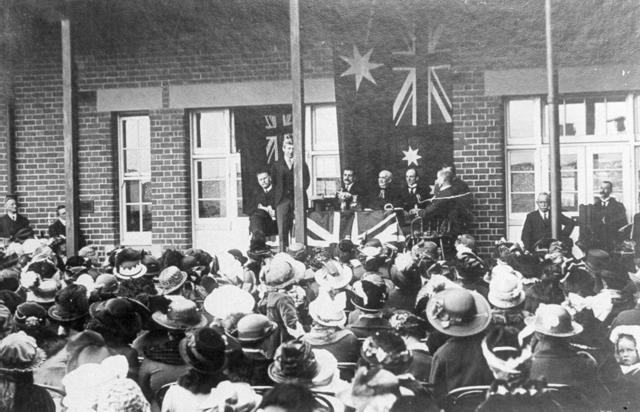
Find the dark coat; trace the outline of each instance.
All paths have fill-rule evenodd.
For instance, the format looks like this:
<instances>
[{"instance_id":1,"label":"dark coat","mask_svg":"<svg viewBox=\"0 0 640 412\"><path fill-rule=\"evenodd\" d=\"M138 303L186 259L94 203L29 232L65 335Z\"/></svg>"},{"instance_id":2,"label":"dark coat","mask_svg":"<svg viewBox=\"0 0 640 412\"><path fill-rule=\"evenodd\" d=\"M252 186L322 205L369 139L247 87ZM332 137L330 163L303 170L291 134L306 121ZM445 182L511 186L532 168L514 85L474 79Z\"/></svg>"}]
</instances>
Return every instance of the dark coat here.
<instances>
[{"instance_id":1,"label":"dark coat","mask_svg":"<svg viewBox=\"0 0 640 412\"><path fill-rule=\"evenodd\" d=\"M392 186L385 189L384 193L384 197L380 197L380 193L381 189L379 187L370 193L367 202L367 208L375 210L382 210L386 204L391 204L395 207L402 207L402 202L400 194L398 189Z\"/></svg>"},{"instance_id":2,"label":"dark coat","mask_svg":"<svg viewBox=\"0 0 640 412\"><path fill-rule=\"evenodd\" d=\"M402 203L402 207L407 211L413 209L417 205L421 209L426 207L426 203L420 203L418 199L422 201L431 197L431 190L429 186L418 184L413 195L407 185L405 184L400 191L400 198Z\"/></svg>"},{"instance_id":3,"label":"dark coat","mask_svg":"<svg viewBox=\"0 0 640 412\"><path fill-rule=\"evenodd\" d=\"M626 210L624 205L613 198L609 198L606 208L600 198L596 198L593 207L593 217L594 225L593 229L597 243L593 246L609 251L613 249L620 236L618 230L627 224Z\"/></svg>"},{"instance_id":4,"label":"dark coat","mask_svg":"<svg viewBox=\"0 0 640 412\"><path fill-rule=\"evenodd\" d=\"M450 232L455 235L465 232L472 219L471 209L472 207L472 195L467 184L463 181L459 179L455 179L450 186L443 189L439 187L434 187L434 195L431 199L431 201L420 214L423 219L430 222L445 219L449 221L450 225Z\"/></svg>"},{"instance_id":5,"label":"dark coat","mask_svg":"<svg viewBox=\"0 0 640 412\"><path fill-rule=\"evenodd\" d=\"M275 211L275 188L273 185L270 191L266 192L260 187L255 188L252 194L249 210L247 210L247 214L251 215L262 209L258 209L258 205L261 204L264 206L271 206Z\"/></svg>"},{"instance_id":6,"label":"dark coat","mask_svg":"<svg viewBox=\"0 0 640 412\"><path fill-rule=\"evenodd\" d=\"M353 196L357 196L357 201L361 208L367 207L367 193L364 187L357 182L354 182L348 191L344 184L340 188L336 195L337 200L339 192L348 192Z\"/></svg>"},{"instance_id":7,"label":"dark coat","mask_svg":"<svg viewBox=\"0 0 640 412\"><path fill-rule=\"evenodd\" d=\"M30 226L29 220L25 217L17 213L17 217L15 221L10 218L7 214L0 217L0 237L8 238L12 236L19 230Z\"/></svg>"},{"instance_id":8,"label":"dark coat","mask_svg":"<svg viewBox=\"0 0 640 412\"><path fill-rule=\"evenodd\" d=\"M258 208L259 203L263 206L271 206L275 210L276 206L274 197L275 191L274 186L266 193L262 187L258 187L254 190L247 214L250 216L250 232L254 233L258 230L262 231L267 236L269 236L277 234L277 225L275 220L271 218L268 212L262 209Z\"/></svg>"},{"instance_id":9,"label":"dark coat","mask_svg":"<svg viewBox=\"0 0 640 412\"><path fill-rule=\"evenodd\" d=\"M324 337L316 334L313 329L309 333L304 335L302 339L309 343L313 348L320 349L325 349L334 355L338 362L357 362L360 355L360 343L354 333L346 329L336 331L330 335Z\"/></svg>"},{"instance_id":10,"label":"dark coat","mask_svg":"<svg viewBox=\"0 0 640 412\"><path fill-rule=\"evenodd\" d=\"M434 385L433 392L440 406L443 406L446 395L450 390L463 386L482 385L491 384L493 376L482 353L481 345L483 333L468 337L451 337L433 355L429 382Z\"/></svg>"},{"instance_id":11,"label":"dark coat","mask_svg":"<svg viewBox=\"0 0 640 412\"><path fill-rule=\"evenodd\" d=\"M542 239L551 238L551 216L546 220L543 219L538 210L536 210L527 214L524 225L522 230L521 239L526 250L533 251L535 243ZM560 216L560 222L562 227L561 234L561 238L569 238L575 226L573 220L562 214Z\"/></svg>"},{"instance_id":12,"label":"dark coat","mask_svg":"<svg viewBox=\"0 0 640 412\"><path fill-rule=\"evenodd\" d=\"M274 187L274 203L276 206L286 200L294 200L294 167L290 169L283 158L279 158L273 165L271 171L271 175ZM303 186L305 193L310 184L310 173L306 161L303 166Z\"/></svg>"},{"instance_id":13,"label":"dark coat","mask_svg":"<svg viewBox=\"0 0 640 412\"><path fill-rule=\"evenodd\" d=\"M58 219L56 219L48 228L48 234L50 238L52 238L62 236L66 236L66 228L64 224Z\"/></svg>"}]
</instances>

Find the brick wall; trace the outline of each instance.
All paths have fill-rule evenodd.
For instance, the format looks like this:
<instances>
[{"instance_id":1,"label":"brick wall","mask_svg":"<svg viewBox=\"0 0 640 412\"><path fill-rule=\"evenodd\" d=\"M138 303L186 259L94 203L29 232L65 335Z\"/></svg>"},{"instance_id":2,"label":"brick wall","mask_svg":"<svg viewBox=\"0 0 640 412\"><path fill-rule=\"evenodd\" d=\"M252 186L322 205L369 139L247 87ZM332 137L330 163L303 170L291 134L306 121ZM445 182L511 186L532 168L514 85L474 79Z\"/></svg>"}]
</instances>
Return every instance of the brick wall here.
<instances>
[{"instance_id":1,"label":"brick wall","mask_svg":"<svg viewBox=\"0 0 640 412\"><path fill-rule=\"evenodd\" d=\"M505 164L503 130L503 110L500 98L484 96L484 87L483 72L473 68L459 67L456 71L453 93L454 133L454 162L459 176L468 183L473 193L475 218L471 232L478 240L480 254L490 254L490 244L506 234L505 209Z\"/></svg>"},{"instance_id":2,"label":"brick wall","mask_svg":"<svg viewBox=\"0 0 640 412\"><path fill-rule=\"evenodd\" d=\"M184 111L169 108L169 85L257 80L273 80L286 78L289 70L288 44L279 44L266 51L236 53L232 50L221 51L183 48L154 47L140 51L115 53L97 51L75 55L77 89L80 93L77 100L79 200L93 200L94 211L80 214L80 227L88 242L106 248L116 245L120 240L117 177L117 164L114 160L114 146L113 113L97 112L95 93L97 89L151 87L163 87L163 109L150 111L153 212L153 243L166 247L186 248L191 246L191 215L189 153L189 139L185 134ZM29 55L17 69L14 84L16 104L16 129L17 191L20 196L20 212L27 215L37 233L46 230L55 214L56 205L65 203L65 186L62 126L62 95L59 47L50 39L51 48ZM326 77L332 75L331 51L325 46L309 49L304 56L305 77ZM0 116L0 135L4 136L5 120Z\"/></svg>"}]
</instances>

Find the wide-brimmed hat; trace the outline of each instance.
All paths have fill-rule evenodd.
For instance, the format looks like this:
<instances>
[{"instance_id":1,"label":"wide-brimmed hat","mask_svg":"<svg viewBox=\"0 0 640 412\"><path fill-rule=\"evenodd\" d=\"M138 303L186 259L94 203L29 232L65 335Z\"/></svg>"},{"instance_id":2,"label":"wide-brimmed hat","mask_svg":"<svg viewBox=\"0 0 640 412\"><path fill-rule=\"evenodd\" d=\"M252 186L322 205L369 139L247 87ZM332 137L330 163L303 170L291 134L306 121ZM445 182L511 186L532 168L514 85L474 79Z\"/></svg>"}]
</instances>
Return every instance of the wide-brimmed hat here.
<instances>
[{"instance_id":1,"label":"wide-brimmed hat","mask_svg":"<svg viewBox=\"0 0 640 412\"><path fill-rule=\"evenodd\" d=\"M429 321L434 328L443 333L450 336L462 337L474 335L481 332L487 328L491 321L490 310L490 306L486 299L478 293L474 291L470 291L462 288L454 287L442 291L435 294L428 302L426 308L426 314Z\"/></svg>"},{"instance_id":2,"label":"wide-brimmed hat","mask_svg":"<svg viewBox=\"0 0 640 412\"><path fill-rule=\"evenodd\" d=\"M277 324L266 317L265 315L252 313L246 315L239 320L236 327L237 331L237 340L240 342L255 342L260 341L271 335L277 328Z\"/></svg>"},{"instance_id":3,"label":"wide-brimmed hat","mask_svg":"<svg viewBox=\"0 0 640 412\"><path fill-rule=\"evenodd\" d=\"M286 249L286 253L295 259L302 262L306 261L307 254L307 250L304 244L298 242L294 242L289 245Z\"/></svg>"},{"instance_id":4,"label":"wide-brimmed hat","mask_svg":"<svg viewBox=\"0 0 640 412\"><path fill-rule=\"evenodd\" d=\"M381 367L397 375L405 372L411 364L413 357L411 351L407 349L405 342L399 334L392 330L381 330L376 332L364 340L361 350L361 356L371 367Z\"/></svg>"},{"instance_id":5,"label":"wide-brimmed hat","mask_svg":"<svg viewBox=\"0 0 640 412\"><path fill-rule=\"evenodd\" d=\"M350 267L334 260L330 260L323 263L323 267L316 271L314 275L315 281L321 286L333 289L341 289L347 286L351 281L353 277L353 272Z\"/></svg>"},{"instance_id":6,"label":"wide-brimmed hat","mask_svg":"<svg viewBox=\"0 0 640 412\"><path fill-rule=\"evenodd\" d=\"M158 324L166 329L179 330L185 330L191 328L197 328L206 325L207 321L206 317L199 310L194 302L180 295L168 295L167 298L171 300L166 312L155 311L152 315L152 319Z\"/></svg>"},{"instance_id":7,"label":"wide-brimmed hat","mask_svg":"<svg viewBox=\"0 0 640 412\"><path fill-rule=\"evenodd\" d=\"M137 334L147 323L151 315L147 307L135 299L124 297L116 297L104 301L96 302L90 305L89 312L92 318L92 323L98 327L94 330L100 330L105 329L116 333L121 336L128 336Z\"/></svg>"},{"instance_id":8,"label":"wide-brimmed hat","mask_svg":"<svg viewBox=\"0 0 640 412\"><path fill-rule=\"evenodd\" d=\"M113 274L117 277L124 280L131 279L135 279L143 276L147 273L147 268L141 261L142 256L140 252L131 248L124 248L115 255Z\"/></svg>"},{"instance_id":9,"label":"wide-brimmed hat","mask_svg":"<svg viewBox=\"0 0 640 412\"><path fill-rule=\"evenodd\" d=\"M277 253L263 269L264 282L267 287L272 289L283 288L298 281L304 277L305 266L302 262L298 262L289 255L285 253Z\"/></svg>"},{"instance_id":10,"label":"wide-brimmed hat","mask_svg":"<svg viewBox=\"0 0 640 412\"><path fill-rule=\"evenodd\" d=\"M535 316L527 318L525 320L526 325L532 328L536 332L546 335L561 338L574 336L579 334L583 331L583 327L578 323L573 321L571 315L563 306L556 304L540 304L536 311Z\"/></svg>"},{"instance_id":11,"label":"wide-brimmed hat","mask_svg":"<svg viewBox=\"0 0 640 412\"><path fill-rule=\"evenodd\" d=\"M48 260L39 260L29 264L24 271L26 273L32 272L42 279L49 279L54 278L59 271L58 270L54 263Z\"/></svg>"},{"instance_id":12,"label":"wide-brimmed hat","mask_svg":"<svg viewBox=\"0 0 640 412\"><path fill-rule=\"evenodd\" d=\"M89 313L89 300L87 294L87 289L81 285L71 284L60 290L55 297L55 304L49 308L48 313L50 318L59 322L68 322L80 319L88 315Z\"/></svg>"},{"instance_id":13,"label":"wide-brimmed hat","mask_svg":"<svg viewBox=\"0 0 640 412\"><path fill-rule=\"evenodd\" d=\"M337 361L331 353L322 349L314 349L305 341L298 339L282 343L276 351L273 364L269 365L268 372L269 377L276 383L296 383L313 386L327 385L337 370Z\"/></svg>"},{"instance_id":14,"label":"wide-brimmed hat","mask_svg":"<svg viewBox=\"0 0 640 412\"><path fill-rule=\"evenodd\" d=\"M351 303L357 308L365 312L377 312L383 308L388 298L388 289L384 280L378 273L368 272L362 276L361 280L355 282L352 287L351 292Z\"/></svg>"},{"instance_id":15,"label":"wide-brimmed hat","mask_svg":"<svg viewBox=\"0 0 640 412\"><path fill-rule=\"evenodd\" d=\"M111 412L115 411L122 412L151 412L151 407L138 384L134 380L127 378L120 378L108 383L100 392L97 399L97 412Z\"/></svg>"},{"instance_id":16,"label":"wide-brimmed hat","mask_svg":"<svg viewBox=\"0 0 640 412\"><path fill-rule=\"evenodd\" d=\"M31 238L24 240L24 241L22 245L24 254L31 255L42 246L43 246L43 244L40 240L32 238Z\"/></svg>"},{"instance_id":17,"label":"wide-brimmed hat","mask_svg":"<svg viewBox=\"0 0 640 412\"><path fill-rule=\"evenodd\" d=\"M225 319L230 315L236 313L248 314L252 312L255 305L255 299L250 293L236 286L230 285L224 285L215 289L205 298L203 306L206 312L215 318L220 319Z\"/></svg>"},{"instance_id":18,"label":"wide-brimmed hat","mask_svg":"<svg viewBox=\"0 0 640 412\"><path fill-rule=\"evenodd\" d=\"M61 284L57 280L53 279L45 279L47 280L38 281L32 286L27 290L27 294L26 299L27 302L34 302L42 304L50 304L54 302L56 294L61 288Z\"/></svg>"},{"instance_id":19,"label":"wide-brimmed hat","mask_svg":"<svg viewBox=\"0 0 640 412\"><path fill-rule=\"evenodd\" d=\"M169 266L161 271L157 281L156 288L159 294L167 295L179 289L186 281L188 277L187 273L181 270L175 266Z\"/></svg>"},{"instance_id":20,"label":"wide-brimmed hat","mask_svg":"<svg viewBox=\"0 0 640 412\"><path fill-rule=\"evenodd\" d=\"M496 308L506 309L515 307L521 304L525 299L525 294L522 283L518 277L512 274L502 273L502 274L492 277L489 287L488 300Z\"/></svg>"},{"instance_id":21,"label":"wide-brimmed hat","mask_svg":"<svg viewBox=\"0 0 640 412\"><path fill-rule=\"evenodd\" d=\"M241 251L238 249L230 249L226 252L229 253L231 255L243 265L248 261L247 257L243 255Z\"/></svg>"},{"instance_id":22,"label":"wide-brimmed hat","mask_svg":"<svg viewBox=\"0 0 640 412\"><path fill-rule=\"evenodd\" d=\"M0 371L5 372L27 372L35 370L43 364L46 358L45 352L38 347L35 338L26 334L23 330L18 332L10 334L0 341Z\"/></svg>"},{"instance_id":23,"label":"wide-brimmed hat","mask_svg":"<svg viewBox=\"0 0 640 412\"><path fill-rule=\"evenodd\" d=\"M182 339L179 345L179 351L182 358L189 367L206 374L216 374L222 369L225 363L225 342L218 332L208 326L195 331L194 333L189 333L186 337Z\"/></svg>"},{"instance_id":24,"label":"wide-brimmed hat","mask_svg":"<svg viewBox=\"0 0 640 412\"><path fill-rule=\"evenodd\" d=\"M309 314L316 323L323 326L332 327L341 327L345 325L347 318L344 310L344 306L330 297L328 294L323 293L317 298L309 304Z\"/></svg>"},{"instance_id":25,"label":"wide-brimmed hat","mask_svg":"<svg viewBox=\"0 0 640 412\"><path fill-rule=\"evenodd\" d=\"M97 277L94 283L94 287L98 290L104 293L114 293L118 290L119 284L116 276L106 273L108 274L102 274Z\"/></svg>"}]
</instances>

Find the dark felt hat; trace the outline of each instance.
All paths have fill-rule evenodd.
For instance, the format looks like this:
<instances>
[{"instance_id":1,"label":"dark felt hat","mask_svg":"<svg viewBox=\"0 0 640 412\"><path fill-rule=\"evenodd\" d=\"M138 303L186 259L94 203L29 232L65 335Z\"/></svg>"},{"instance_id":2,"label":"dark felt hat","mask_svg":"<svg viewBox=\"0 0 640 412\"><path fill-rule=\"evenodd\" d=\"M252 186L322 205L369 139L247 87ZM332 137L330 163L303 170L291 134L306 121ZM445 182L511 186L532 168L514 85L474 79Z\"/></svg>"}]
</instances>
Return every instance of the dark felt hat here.
<instances>
[{"instance_id":1,"label":"dark felt hat","mask_svg":"<svg viewBox=\"0 0 640 412\"><path fill-rule=\"evenodd\" d=\"M57 292L55 298L55 304L49 308L48 313L51 319L60 322L67 322L81 319L89 314L89 302L87 294L87 289L81 285L71 284Z\"/></svg>"},{"instance_id":2,"label":"dark felt hat","mask_svg":"<svg viewBox=\"0 0 640 412\"><path fill-rule=\"evenodd\" d=\"M179 344L179 351L182 358L188 366L202 373L209 374L216 374L222 369L225 363L225 342L219 333L211 327L204 327L197 330L193 333L189 333Z\"/></svg>"}]
</instances>

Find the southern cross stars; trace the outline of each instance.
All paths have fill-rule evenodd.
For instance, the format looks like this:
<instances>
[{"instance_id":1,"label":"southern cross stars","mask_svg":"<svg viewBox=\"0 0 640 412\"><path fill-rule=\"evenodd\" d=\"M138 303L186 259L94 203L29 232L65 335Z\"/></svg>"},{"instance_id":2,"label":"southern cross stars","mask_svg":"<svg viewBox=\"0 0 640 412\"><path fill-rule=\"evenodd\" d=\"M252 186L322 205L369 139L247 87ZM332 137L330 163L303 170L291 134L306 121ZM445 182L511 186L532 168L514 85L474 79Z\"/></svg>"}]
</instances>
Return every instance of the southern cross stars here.
<instances>
[{"instance_id":1,"label":"southern cross stars","mask_svg":"<svg viewBox=\"0 0 640 412\"><path fill-rule=\"evenodd\" d=\"M364 56L360 54L358 48L354 44L353 49L353 57L340 56L340 58L351 66L346 71L341 74L341 78L348 75L355 75L356 91L358 91L361 82L364 77L375 85L376 83L370 71L379 67L383 66L383 64L369 62L370 57L374 49L370 49Z\"/></svg>"},{"instance_id":2,"label":"southern cross stars","mask_svg":"<svg viewBox=\"0 0 640 412\"><path fill-rule=\"evenodd\" d=\"M418 155L418 149L412 149L409 145L409 149L406 151L403 150L404 156L401 160L407 161L408 164L407 167L413 165L411 164L415 164L417 167L418 165L418 159L422 158L422 156Z\"/></svg>"}]
</instances>

